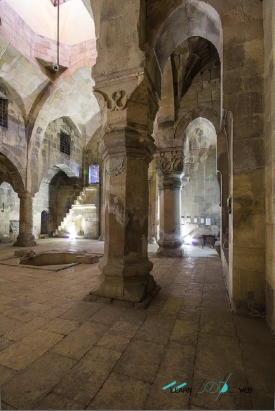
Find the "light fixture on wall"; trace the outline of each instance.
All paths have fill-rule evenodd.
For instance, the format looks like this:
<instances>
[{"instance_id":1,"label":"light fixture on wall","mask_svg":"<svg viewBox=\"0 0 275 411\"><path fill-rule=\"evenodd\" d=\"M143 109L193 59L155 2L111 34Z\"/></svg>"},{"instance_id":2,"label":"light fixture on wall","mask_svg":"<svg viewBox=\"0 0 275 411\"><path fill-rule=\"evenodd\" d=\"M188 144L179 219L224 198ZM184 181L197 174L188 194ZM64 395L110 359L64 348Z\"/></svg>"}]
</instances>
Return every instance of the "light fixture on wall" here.
<instances>
[{"instance_id":1,"label":"light fixture on wall","mask_svg":"<svg viewBox=\"0 0 275 411\"><path fill-rule=\"evenodd\" d=\"M53 64L53 70L56 72L60 71L59 70L59 30L60 18L59 14L60 10L60 0L58 0L56 1L57 9L57 62Z\"/></svg>"},{"instance_id":2,"label":"light fixture on wall","mask_svg":"<svg viewBox=\"0 0 275 411\"><path fill-rule=\"evenodd\" d=\"M4 212L4 203L2 203L2 208L1 212Z\"/></svg>"}]
</instances>

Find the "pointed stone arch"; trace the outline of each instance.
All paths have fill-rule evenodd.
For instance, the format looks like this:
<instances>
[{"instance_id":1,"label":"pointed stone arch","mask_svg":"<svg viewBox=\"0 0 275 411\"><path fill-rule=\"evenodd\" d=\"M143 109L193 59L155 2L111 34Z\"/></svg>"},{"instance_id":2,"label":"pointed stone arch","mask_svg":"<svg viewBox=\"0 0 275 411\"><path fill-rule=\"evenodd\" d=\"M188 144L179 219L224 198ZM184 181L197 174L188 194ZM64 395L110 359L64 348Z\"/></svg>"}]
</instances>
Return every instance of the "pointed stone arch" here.
<instances>
[{"instance_id":1,"label":"pointed stone arch","mask_svg":"<svg viewBox=\"0 0 275 411\"><path fill-rule=\"evenodd\" d=\"M20 164L14 164L6 155L1 152L0 153L0 184L3 182L7 182L12 185L13 188L15 192L19 193L24 191L24 184L23 179L19 171L20 167Z\"/></svg>"},{"instance_id":2,"label":"pointed stone arch","mask_svg":"<svg viewBox=\"0 0 275 411\"><path fill-rule=\"evenodd\" d=\"M197 0L188 0L174 10L165 21L161 27L156 38L154 48L161 72L163 72L165 64L172 52L183 42L190 37L197 36L208 40L216 47L221 63L223 49L222 30L220 16L214 8L208 4Z\"/></svg>"}]
</instances>

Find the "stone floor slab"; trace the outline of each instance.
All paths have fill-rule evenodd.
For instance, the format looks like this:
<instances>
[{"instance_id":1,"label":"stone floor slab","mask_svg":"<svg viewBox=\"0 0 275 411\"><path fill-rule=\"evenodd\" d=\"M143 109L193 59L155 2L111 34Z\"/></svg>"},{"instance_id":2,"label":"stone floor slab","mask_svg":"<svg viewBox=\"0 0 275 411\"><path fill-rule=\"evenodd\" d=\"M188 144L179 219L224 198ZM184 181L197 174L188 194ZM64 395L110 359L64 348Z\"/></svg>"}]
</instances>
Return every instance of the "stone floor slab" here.
<instances>
[{"instance_id":1,"label":"stone floor slab","mask_svg":"<svg viewBox=\"0 0 275 411\"><path fill-rule=\"evenodd\" d=\"M164 352L165 347L161 345L151 342L139 340L134 340L129 344L127 348L122 355L120 359L114 369L115 373L120 373L131 377L139 379L146 382L153 382L160 364L162 356Z\"/></svg>"},{"instance_id":2,"label":"stone floor slab","mask_svg":"<svg viewBox=\"0 0 275 411\"><path fill-rule=\"evenodd\" d=\"M72 360L52 353L46 353L21 373L17 375L2 386L2 400L7 403L19 409L31 409L38 400L43 397L55 386L65 373L69 371L76 362Z\"/></svg>"},{"instance_id":3,"label":"stone floor slab","mask_svg":"<svg viewBox=\"0 0 275 411\"><path fill-rule=\"evenodd\" d=\"M60 317L46 322L46 324L42 328L45 330L55 333L66 335L70 334L70 332L74 330L80 326L80 323L79 323L75 321L66 320Z\"/></svg>"},{"instance_id":4,"label":"stone floor slab","mask_svg":"<svg viewBox=\"0 0 275 411\"><path fill-rule=\"evenodd\" d=\"M102 335L108 330L108 326L96 323L86 322L80 326L63 339L60 343L53 347L52 352L77 360L80 360L95 343L98 342Z\"/></svg>"},{"instance_id":5,"label":"stone floor slab","mask_svg":"<svg viewBox=\"0 0 275 411\"><path fill-rule=\"evenodd\" d=\"M175 322L175 317L171 316L166 316L158 314L153 314L147 317L147 318L138 331L135 336L135 339L154 342L165 345L167 344L170 334Z\"/></svg>"},{"instance_id":6,"label":"stone floor slab","mask_svg":"<svg viewBox=\"0 0 275 411\"><path fill-rule=\"evenodd\" d=\"M102 409L102 403L109 410L129 410L129 404L131 404L131 409L137 410L142 409L146 409L145 404L146 400L151 388L150 384L135 378L119 374L112 372L108 379L103 385L101 389L89 405L87 409L91 410Z\"/></svg>"},{"instance_id":7,"label":"stone floor slab","mask_svg":"<svg viewBox=\"0 0 275 411\"><path fill-rule=\"evenodd\" d=\"M83 407L88 405L99 390L103 383L108 377L110 373L119 359L121 354L116 351L102 347L93 346L89 351L74 368L70 373L68 373L54 388L52 392L70 399L82 405Z\"/></svg>"},{"instance_id":8,"label":"stone floor slab","mask_svg":"<svg viewBox=\"0 0 275 411\"><path fill-rule=\"evenodd\" d=\"M37 410L82 410L83 408L81 405L67 398L62 397L53 393L49 393L49 394L44 397L44 398L34 405L34 409Z\"/></svg>"},{"instance_id":9,"label":"stone floor slab","mask_svg":"<svg viewBox=\"0 0 275 411\"><path fill-rule=\"evenodd\" d=\"M60 315L61 318L73 321L80 322L84 322L94 314L101 308L102 308L102 304L100 304L95 302L89 303L91 302L77 302L72 308L68 310L63 314Z\"/></svg>"},{"instance_id":10,"label":"stone floor slab","mask_svg":"<svg viewBox=\"0 0 275 411\"><path fill-rule=\"evenodd\" d=\"M25 337L21 340L15 343L4 350L0 352L0 364L15 370L19 371L24 369L47 351L61 340L62 340L63 336L46 331L42 330L38 330Z\"/></svg>"},{"instance_id":11,"label":"stone floor slab","mask_svg":"<svg viewBox=\"0 0 275 411\"><path fill-rule=\"evenodd\" d=\"M117 403L123 408L136 409L270 409L274 408L275 341L265 321L260 318L247 318L234 315L230 311L220 261L214 249L188 249L189 256L181 259L157 259L153 253L155 246L151 246L150 255L154 263L153 274L162 288L147 309L142 311L99 303L89 303L82 300L93 287L98 270L97 264L90 266L79 265L59 271L54 266L49 269L9 265L7 274L4 258L9 256L13 258L14 247L0 244L0 360L0 382L2 394L2 409L41 409L45 408L64 409L115 409ZM77 249L103 251L103 242L80 240L38 240L37 251L64 250L70 247ZM203 382L225 379L225 373L231 373L228 390L218 402L212 393L197 394ZM174 394L161 390L164 385L176 380L177 384L185 382L192 391ZM254 389L251 394L240 393L240 388L249 385Z\"/></svg>"},{"instance_id":12,"label":"stone floor slab","mask_svg":"<svg viewBox=\"0 0 275 411\"><path fill-rule=\"evenodd\" d=\"M50 320L41 317L37 317L32 320L28 322L24 323L15 329L5 334L4 337L14 341L18 341L30 334L34 331L38 329L43 328L49 321Z\"/></svg>"}]
</instances>

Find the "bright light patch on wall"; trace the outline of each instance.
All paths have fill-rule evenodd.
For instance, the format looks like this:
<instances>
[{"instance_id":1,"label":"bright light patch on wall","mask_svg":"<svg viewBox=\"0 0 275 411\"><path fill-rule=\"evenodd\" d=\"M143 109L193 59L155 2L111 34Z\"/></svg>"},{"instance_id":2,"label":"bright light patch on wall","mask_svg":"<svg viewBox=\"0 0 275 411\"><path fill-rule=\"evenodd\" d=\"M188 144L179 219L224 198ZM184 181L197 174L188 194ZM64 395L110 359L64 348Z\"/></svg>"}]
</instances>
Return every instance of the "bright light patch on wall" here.
<instances>
[{"instance_id":1,"label":"bright light patch on wall","mask_svg":"<svg viewBox=\"0 0 275 411\"><path fill-rule=\"evenodd\" d=\"M94 164L89 166L89 184L92 184L99 183L99 166L98 164Z\"/></svg>"},{"instance_id":2,"label":"bright light patch on wall","mask_svg":"<svg viewBox=\"0 0 275 411\"><path fill-rule=\"evenodd\" d=\"M190 245L192 245L193 241L193 239L190 235L186 235L188 236L184 237L184 243Z\"/></svg>"}]
</instances>

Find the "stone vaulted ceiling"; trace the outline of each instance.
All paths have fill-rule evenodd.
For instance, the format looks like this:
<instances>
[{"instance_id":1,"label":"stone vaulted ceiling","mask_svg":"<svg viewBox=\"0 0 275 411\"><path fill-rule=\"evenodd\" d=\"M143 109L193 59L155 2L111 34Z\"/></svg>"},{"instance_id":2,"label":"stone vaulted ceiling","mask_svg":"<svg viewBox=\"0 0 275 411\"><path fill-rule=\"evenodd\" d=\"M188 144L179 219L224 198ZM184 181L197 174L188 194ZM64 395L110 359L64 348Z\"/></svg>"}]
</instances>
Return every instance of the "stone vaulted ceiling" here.
<instances>
[{"instance_id":1,"label":"stone vaulted ceiling","mask_svg":"<svg viewBox=\"0 0 275 411\"><path fill-rule=\"evenodd\" d=\"M189 88L197 74L201 71L210 63L215 62L219 62L219 56L215 47L208 41L200 37L191 37L175 49L171 57L173 73L175 104L176 111L180 104L181 100Z\"/></svg>"},{"instance_id":2,"label":"stone vaulted ceiling","mask_svg":"<svg viewBox=\"0 0 275 411\"><path fill-rule=\"evenodd\" d=\"M42 124L45 128L49 122L63 116L69 116L88 139L100 125L100 117L98 104L93 93L94 82L91 76L91 69L96 60L96 43L93 20L91 10L79 0L67 0L60 8L60 13L63 18L60 33L60 63L61 70L56 74L52 69L53 63L57 62L56 27L56 9L50 0L39 0L39 9L36 0L24 0L24 7L16 0L2 0L0 4L1 9L0 44L0 84L8 90L14 101L20 109L26 125ZM36 30L38 26L49 34L47 38ZM81 30L77 28L77 21L81 26ZM85 24L89 25L89 30L85 30ZM80 37L84 31L86 38ZM53 30L48 29L51 25Z\"/></svg>"}]
</instances>

